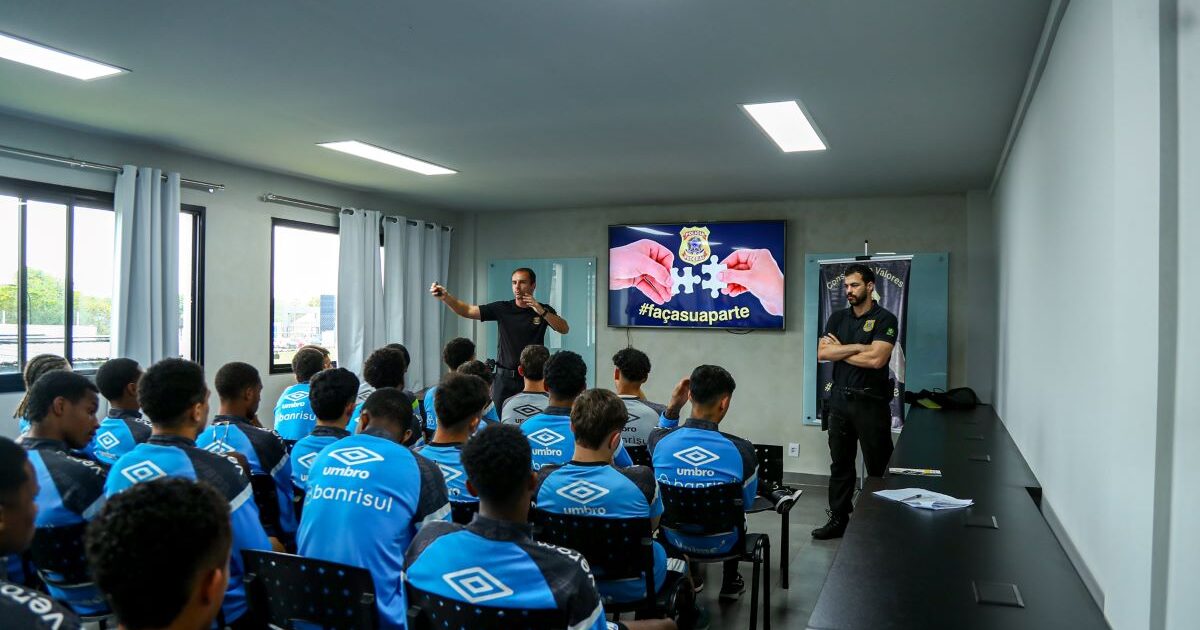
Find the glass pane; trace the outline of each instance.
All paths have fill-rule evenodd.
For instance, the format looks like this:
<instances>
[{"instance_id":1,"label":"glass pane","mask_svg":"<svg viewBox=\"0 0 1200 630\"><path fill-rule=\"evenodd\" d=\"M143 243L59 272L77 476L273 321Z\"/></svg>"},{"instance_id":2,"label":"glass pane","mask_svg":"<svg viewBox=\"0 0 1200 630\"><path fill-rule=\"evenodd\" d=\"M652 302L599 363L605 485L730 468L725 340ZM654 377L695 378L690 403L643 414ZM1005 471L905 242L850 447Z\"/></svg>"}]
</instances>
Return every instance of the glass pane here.
<instances>
[{"instance_id":1,"label":"glass pane","mask_svg":"<svg viewBox=\"0 0 1200 630\"><path fill-rule=\"evenodd\" d=\"M274 267L273 288L274 318L272 325L273 365L289 365L296 349L307 344L317 344L329 349L332 361L337 359L336 318L336 298L339 245L338 234L285 226L274 226Z\"/></svg>"},{"instance_id":2,"label":"glass pane","mask_svg":"<svg viewBox=\"0 0 1200 630\"><path fill-rule=\"evenodd\" d=\"M195 220L194 216L189 213L181 212L179 219L179 274L178 279L180 314L179 347L180 354L183 358L192 359L194 354L191 344L193 325L194 327L192 298L194 257L193 250L193 235Z\"/></svg>"},{"instance_id":3,"label":"glass pane","mask_svg":"<svg viewBox=\"0 0 1200 630\"><path fill-rule=\"evenodd\" d=\"M74 322L72 330L72 365L77 370L96 369L111 356L111 319L113 286L115 274L114 247L115 213L110 210L76 206L74 215L73 238L73 298Z\"/></svg>"},{"instance_id":4,"label":"glass pane","mask_svg":"<svg viewBox=\"0 0 1200 630\"><path fill-rule=\"evenodd\" d=\"M67 209L66 205L28 200L26 217L27 303L28 314L27 343L27 357L31 358L40 354L51 354L65 356L65 314L66 234Z\"/></svg>"},{"instance_id":5,"label":"glass pane","mask_svg":"<svg viewBox=\"0 0 1200 630\"><path fill-rule=\"evenodd\" d=\"M19 372L17 344L18 309L17 296L19 205L19 198L0 195L0 374Z\"/></svg>"}]
</instances>

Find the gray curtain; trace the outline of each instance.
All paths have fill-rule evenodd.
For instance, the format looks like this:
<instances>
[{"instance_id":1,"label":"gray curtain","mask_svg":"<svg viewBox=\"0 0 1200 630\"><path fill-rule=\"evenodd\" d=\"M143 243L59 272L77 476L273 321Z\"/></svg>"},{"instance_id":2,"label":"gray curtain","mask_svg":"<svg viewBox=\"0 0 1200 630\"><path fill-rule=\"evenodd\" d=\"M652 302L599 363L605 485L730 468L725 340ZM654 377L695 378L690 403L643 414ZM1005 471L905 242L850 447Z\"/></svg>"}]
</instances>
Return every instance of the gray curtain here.
<instances>
[{"instance_id":1,"label":"gray curtain","mask_svg":"<svg viewBox=\"0 0 1200 630\"><path fill-rule=\"evenodd\" d=\"M386 218L383 225L386 268L384 290L387 340L403 343L410 352L411 360L405 384L414 391L437 383L441 372L441 351L444 320L447 310L443 304L429 295L428 290L432 282L447 283L452 233L433 223L416 220L411 221L402 216Z\"/></svg>"},{"instance_id":2,"label":"gray curtain","mask_svg":"<svg viewBox=\"0 0 1200 630\"><path fill-rule=\"evenodd\" d=\"M346 208L339 214L339 254L337 312L337 360L339 366L360 374L365 360L370 353L385 344L383 289L380 253L380 213L376 211Z\"/></svg>"}]
</instances>

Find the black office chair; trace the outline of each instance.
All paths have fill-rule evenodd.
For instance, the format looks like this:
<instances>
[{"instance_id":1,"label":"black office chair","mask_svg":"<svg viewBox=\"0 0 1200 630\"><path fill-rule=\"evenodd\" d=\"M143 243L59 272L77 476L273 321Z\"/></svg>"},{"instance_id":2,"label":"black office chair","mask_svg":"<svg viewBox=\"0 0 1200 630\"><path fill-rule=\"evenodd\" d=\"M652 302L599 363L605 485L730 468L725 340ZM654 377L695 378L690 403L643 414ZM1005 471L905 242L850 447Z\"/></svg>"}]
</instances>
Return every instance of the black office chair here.
<instances>
[{"instance_id":1,"label":"black office chair","mask_svg":"<svg viewBox=\"0 0 1200 630\"><path fill-rule=\"evenodd\" d=\"M38 576L45 585L66 589L90 585L94 582L85 554L84 539L87 523L76 524L54 527L45 527L36 529L30 549L30 557ZM85 623L95 623L103 630L111 616L110 611L95 615L80 616L80 620Z\"/></svg>"},{"instance_id":2,"label":"black office chair","mask_svg":"<svg viewBox=\"0 0 1200 630\"><path fill-rule=\"evenodd\" d=\"M297 524L299 523L302 517L303 506L306 495L306 491L299 488L294 488L293 501L293 507Z\"/></svg>"},{"instance_id":3,"label":"black office chair","mask_svg":"<svg viewBox=\"0 0 1200 630\"><path fill-rule=\"evenodd\" d=\"M648 467L652 467L652 457L647 446L643 445L625 445L625 449L630 456L634 464Z\"/></svg>"},{"instance_id":4,"label":"black office chair","mask_svg":"<svg viewBox=\"0 0 1200 630\"><path fill-rule=\"evenodd\" d=\"M781 588L789 589L790 511L795 503L785 503L781 511L778 507L774 499L764 495L772 488L777 488L782 485L783 475L783 447L779 445L755 444L756 457L758 461L758 477L761 495L755 499L748 513L757 513L772 510L781 513L781 533L780 558Z\"/></svg>"},{"instance_id":5,"label":"black office chair","mask_svg":"<svg viewBox=\"0 0 1200 630\"><path fill-rule=\"evenodd\" d=\"M629 518L621 519L557 514L534 508L530 514L536 540L577 551L584 556L597 579L608 581L638 579L644 580L644 598L628 602L619 602L607 597L603 600L605 611L617 615L624 612L640 612L650 618L675 617L679 611L679 597L685 590L683 580L677 580L675 584L664 584L663 593L656 592L654 581L654 557L650 518Z\"/></svg>"},{"instance_id":6,"label":"black office chair","mask_svg":"<svg viewBox=\"0 0 1200 630\"><path fill-rule=\"evenodd\" d=\"M470 523L479 510L479 502L459 501L450 501L452 522L465 525Z\"/></svg>"},{"instance_id":7,"label":"black office chair","mask_svg":"<svg viewBox=\"0 0 1200 630\"><path fill-rule=\"evenodd\" d=\"M244 550L242 554L245 566L244 580L250 614L263 623L286 629L294 628L297 621L330 629L376 628L379 623L372 577L366 569L287 554L266 551Z\"/></svg>"},{"instance_id":8,"label":"black office chair","mask_svg":"<svg viewBox=\"0 0 1200 630\"><path fill-rule=\"evenodd\" d=\"M458 630L489 630L502 628L506 630L560 630L568 626L568 614L558 609L543 609L529 610L480 606L446 598L406 585L409 606L408 613L408 627L412 630L443 630L447 628Z\"/></svg>"},{"instance_id":9,"label":"black office chair","mask_svg":"<svg viewBox=\"0 0 1200 630\"><path fill-rule=\"evenodd\" d=\"M745 514L741 483L728 483L699 488L693 488L660 484L659 488L664 507L664 513L660 520L660 529L671 530L690 536L704 536L738 532L738 539L728 554L713 556L700 555L684 551L690 561L702 563L719 563L731 560L753 563L751 594L750 629L757 629L760 583L763 601L765 630L770 629L770 583L769 538L766 534L745 533ZM664 544L670 544L663 535Z\"/></svg>"}]
</instances>

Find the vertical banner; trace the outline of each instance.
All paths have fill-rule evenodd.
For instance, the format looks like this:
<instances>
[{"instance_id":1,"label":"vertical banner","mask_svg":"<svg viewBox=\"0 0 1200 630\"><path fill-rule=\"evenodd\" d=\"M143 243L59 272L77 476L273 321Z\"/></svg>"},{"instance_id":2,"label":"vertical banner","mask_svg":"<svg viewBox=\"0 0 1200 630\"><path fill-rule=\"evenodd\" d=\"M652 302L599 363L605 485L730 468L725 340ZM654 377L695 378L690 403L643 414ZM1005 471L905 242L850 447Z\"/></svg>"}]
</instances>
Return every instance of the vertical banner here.
<instances>
[{"instance_id":1,"label":"vertical banner","mask_svg":"<svg viewBox=\"0 0 1200 630\"><path fill-rule=\"evenodd\" d=\"M911 256L901 256L860 261L854 260L840 260L820 261L820 278L818 316L818 336L823 333L830 315L837 310L848 308L843 283L846 268L855 263L867 265L876 275L873 299L897 317L899 328L896 344L889 363L889 375L895 384L891 405L892 428L903 427L904 409L903 397L905 378L905 354L909 275L911 268ZM833 362L824 362L817 365L817 391L822 403L830 397L832 386ZM823 404L817 407L823 410Z\"/></svg>"}]
</instances>

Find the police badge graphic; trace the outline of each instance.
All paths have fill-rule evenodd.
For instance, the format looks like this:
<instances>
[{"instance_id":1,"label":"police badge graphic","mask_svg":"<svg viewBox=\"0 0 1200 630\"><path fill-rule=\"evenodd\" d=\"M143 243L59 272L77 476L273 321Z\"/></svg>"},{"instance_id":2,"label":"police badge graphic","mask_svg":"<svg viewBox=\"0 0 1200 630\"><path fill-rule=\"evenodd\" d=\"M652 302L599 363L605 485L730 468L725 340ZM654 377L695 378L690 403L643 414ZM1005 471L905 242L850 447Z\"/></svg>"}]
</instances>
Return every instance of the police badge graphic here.
<instances>
[{"instance_id":1,"label":"police badge graphic","mask_svg":"<svg viewBox=\"0 0 1200 630\"><path fill-rule=\"evenodd\" d=\"M872 319L866 321L863 328L863 332L870 332L874 329L875 321L877 320Z\"/></svg>"},{"instance_id":2,"label":"police badge graphic","mask_svg":"<svg viewBox=\"0 0 1200 630\"><path fill-rule=\"evenodd\" d=\"M711 251L708 239L710 232L709 228L696 226L697 227L685 227L680 231L681 241L679 256L682 261L694 265L708 261L711 255Z\"/></svg>"}]
</instances>

